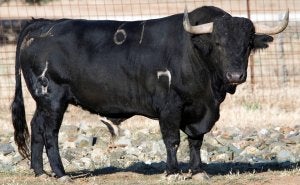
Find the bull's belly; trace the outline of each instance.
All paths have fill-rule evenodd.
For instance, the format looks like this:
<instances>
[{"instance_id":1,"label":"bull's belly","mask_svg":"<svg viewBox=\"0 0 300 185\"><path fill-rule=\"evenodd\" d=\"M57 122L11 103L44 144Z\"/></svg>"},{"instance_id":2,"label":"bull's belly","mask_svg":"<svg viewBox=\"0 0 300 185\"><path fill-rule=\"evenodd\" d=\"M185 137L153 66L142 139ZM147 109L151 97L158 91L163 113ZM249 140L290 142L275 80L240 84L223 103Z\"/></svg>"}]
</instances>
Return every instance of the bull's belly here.
<instances>
[{"instance_id":1,"label":"bull's belly","mask_svg":"<svg viewBox=\"0 0 300 185\"><path fill-rule=\"evenodd\" d=\"M140 96L134 95L129 95L128 96L129 92L120 91L114 90L116 91L109 91L93 89L78 89L72 93L74 98L73 104L78 105L88 110L93 113L96 113L102 116L113 118L125 118L130 117L134 115L141 115L146 116L152 118L157 118L157 113L155 112L151 102L147 100L147 96L139 95Z\"/></svg>"}]
</instances>

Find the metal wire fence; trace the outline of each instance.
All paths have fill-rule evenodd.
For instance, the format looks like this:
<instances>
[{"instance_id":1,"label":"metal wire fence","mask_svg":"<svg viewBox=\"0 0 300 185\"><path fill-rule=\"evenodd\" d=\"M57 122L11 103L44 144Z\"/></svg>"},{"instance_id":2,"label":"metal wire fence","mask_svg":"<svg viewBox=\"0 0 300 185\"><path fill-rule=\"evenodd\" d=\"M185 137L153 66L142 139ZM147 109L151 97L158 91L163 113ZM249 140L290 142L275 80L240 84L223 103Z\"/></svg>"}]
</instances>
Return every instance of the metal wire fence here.
<instances>
[{"instance_id":1,"label":"metal wire fence","mask_svg":"<svg viewBox=\"0 0 300 185\"><path fill-rule=\"evenodd\" d=\"M255 100L280 101L284 101L285 98L300 94L300 41L299 34L300 4L300 0L193 0L55 0L40 4L29 4L22 0L0 0L0 111L7 111L14 92L14 71L15 45L16 39L23 23L21 20L33 18L45 18L56 19L63 18L102 19L132 20L157 18L183 12L185 5L191 10L197 7L208 5L216 6L221 8L235 16L249 17L255 22L263 22L270 25L275 24L285 11L286 9L290 9L290 22L288 28L281 34L275 36L274 41L267 50L254 53L250 58L250 66L248 70L248 82L241 86L240 89L245 92L239 94L239 97L247 98L251 100ZM25 99L29 99L30 95L25 92Z\"/></svg>"}]
</instances>

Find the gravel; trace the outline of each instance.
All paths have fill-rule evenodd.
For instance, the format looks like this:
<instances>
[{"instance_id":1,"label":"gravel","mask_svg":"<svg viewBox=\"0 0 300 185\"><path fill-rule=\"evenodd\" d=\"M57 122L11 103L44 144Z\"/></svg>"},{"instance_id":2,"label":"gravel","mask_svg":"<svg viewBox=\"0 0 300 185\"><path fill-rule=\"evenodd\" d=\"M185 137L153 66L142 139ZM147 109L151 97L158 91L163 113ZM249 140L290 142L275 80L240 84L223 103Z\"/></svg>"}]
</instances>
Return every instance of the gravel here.
<instances>
[{"instance_id":1,"label":"gravel","mask_svg":"<svg viewBox=\"0 0 300 185\"><path fill-rule=\"evenodd\" d=\"M59 139L60 151L63 163L66 169L70 171L89 170L108 168L118 168L122 169L143 168L146 174L148 167L152 170L163 171L165 167L166 154L165 147L159 132L150 132L147 128L139 130L122 129L119 137L113 140L110 136L108 130L103 127L97 127L95 128L81 123L79 127L71 125L64 125L60 132ZM218 173L222 173L222 169L230 168L233 169L239 166L239 170L256 168L278 168L293 164L299 164L300 158L300 126L292 127L282 127L257 129L253 128L248 128L242 129L229 127L221 130L216 129L205 135L201 151L202 162L211 167L218 169ZM0 171L15 171L29 169L29 163L24 161L18 153L15 145L11 140L12 136L5 133L0 134ZM178 159L182 168L187 169L189 158L189 152L187 138L185 134L181 132L181 143L178 152ZM45 163L49 165L47 161L46 155L44 155ZM215 172L208 169L211 174Z\"/></svg>"}]
</instances>

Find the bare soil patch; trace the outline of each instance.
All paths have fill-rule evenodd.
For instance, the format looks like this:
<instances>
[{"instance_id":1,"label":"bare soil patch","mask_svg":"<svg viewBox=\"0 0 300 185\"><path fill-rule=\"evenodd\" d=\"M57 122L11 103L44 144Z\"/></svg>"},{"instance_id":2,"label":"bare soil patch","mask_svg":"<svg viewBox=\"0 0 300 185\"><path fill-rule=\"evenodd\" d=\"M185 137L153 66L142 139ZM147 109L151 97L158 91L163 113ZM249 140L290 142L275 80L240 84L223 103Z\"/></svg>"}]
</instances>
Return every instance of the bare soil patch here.
<instances>
[{"instance_id":1,"label":"bare soil patch","mask_svg":"<svg viewBox=\"0 0 300 185\"><path fill-rule=\"evenodd\" d=\"M210 180L200 182L195 180L191 180L175 182L169 182L163 179L164 174L147 175L131 172L120 172L104 174L100 174L95 176L88 176L80 175L76 177L73 177L73 184L84 185L100 184L121 185L132 185L137 184L152 185L169 184L188 185L186 184L192 185L201 184L205 185L212 184L224 185L228 184L233 185L271 185L275 184L296 185L300 182L300 169L295 169L291 171L272 171L260 173L252 173L236 174L220 175L212 176ZM0 173L0 184L22 184L39 185L43 184L45 185L56 184L58 185L63 184L67 184L64 182L60 182L54 178L44 179L34 177L32 174L23 172L21 173L8 173Z\"/></svg>"}]
</instances>

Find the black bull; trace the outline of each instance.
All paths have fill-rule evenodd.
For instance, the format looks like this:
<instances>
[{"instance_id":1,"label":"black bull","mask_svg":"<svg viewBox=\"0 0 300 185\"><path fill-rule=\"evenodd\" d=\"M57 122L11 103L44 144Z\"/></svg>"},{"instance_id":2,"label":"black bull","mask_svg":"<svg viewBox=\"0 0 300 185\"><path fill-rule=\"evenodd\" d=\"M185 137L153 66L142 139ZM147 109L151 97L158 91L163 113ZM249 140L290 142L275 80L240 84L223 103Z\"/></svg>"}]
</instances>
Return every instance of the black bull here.
<instances>
[{"instance_id":1,"label":"black bull","mask_svg":"<svg viewBox=\"0 0 300 185\"><path fill-rule=\"evenodd\" d=\"M270 35L283 31L287 25L288 17L278 26L274 28L259 27L246 18L233 17L222 10L214 7L201 7L187 14L178 14L161 19L129 22L73 20L68 19L56 20L46 20L42 19L34 20L27 24L21 32L18 40L16 58L16 85L15 96L12 106L12 118L15 131L15 140L22 156L27 157L31 156L31 165L36 175L44 174L43 167L42 153L45 146L51 167L57 177L63 177L65 173L59 153L58 142L58 134L64 114L69 104L78 105L89 111L111 119L125 119L135 115L142 115L159 120L163 140L166 146L167 154L167 174L173 174L179 172L176 154L180 141L180 129L188 135L190 151L190 168L193 174L201 172L200 148L203 140L203 135L209 132L219 117L219 107L227 93L234 93L237 85L245 81L248 59L251 50L266 48L273 39ZM31 123L31 155L28 148L29 134L25 118L25 112L21 84L21 72L23 73L27 86L36 103L36 110Z\"/></svg>"}]
</instances>

